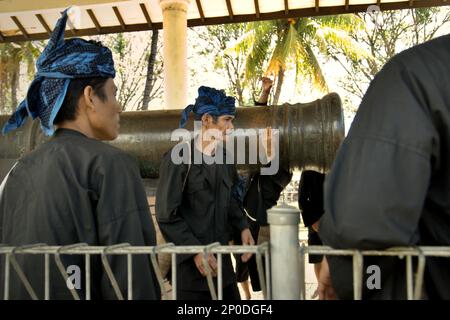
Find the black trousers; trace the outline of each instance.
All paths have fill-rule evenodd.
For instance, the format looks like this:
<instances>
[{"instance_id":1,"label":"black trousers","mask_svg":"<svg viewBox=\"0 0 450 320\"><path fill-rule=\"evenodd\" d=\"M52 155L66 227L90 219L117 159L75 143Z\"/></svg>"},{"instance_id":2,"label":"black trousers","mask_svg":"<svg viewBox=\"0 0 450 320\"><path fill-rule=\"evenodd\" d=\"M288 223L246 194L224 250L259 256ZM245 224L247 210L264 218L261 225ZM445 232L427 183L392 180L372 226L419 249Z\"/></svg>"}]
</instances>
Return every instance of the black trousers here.
<instances>
[{"instance_id":1,"label":"black trousers","mask_svg":"<svg viewBox=\"0 0 450 320\"><path fill-rule=\"evenodd\" d=\"M308 227L308 245L318 245L318 246L322 245L322 242L320 238L318 233L311 228L313 227ZM323 255L309 255L309 263L312 264L320 263L322 261L323 257Z\"/></svg>"},{"instance_id":2,"label":"black trousers","mask_svg":"<svg viewBox=\"0 0 450 320\"><path fill-rule=\"evenodd\" d=\"M255 255L252 256L246 263L242 262L241 258L241 254L235 254L236 266L236 275L238 283L248 280L250 276L250 278L253 292L261 291L261 286L258 273ZM250 231L254 240L257 245L258 243L258 238L260 227L258 223L250 219L247 219L249 226ZM236 236L234 240L236 244L241 244L241 240ZM265 260L263 256L263 273L265 274L264 262Z\"/></svg>"},{"instance_id":3,"label":"black trousers","mask_svg":"<svg viewBox=\"0 0 450 320\"><path fill-rule=\"evenodd\" d=\"M177 300L212 300L211 295L209 291L197 291L177 290ZM236 283L223 288L223 300L241 300L239 290Z\"/></svg>"}]
</instances>

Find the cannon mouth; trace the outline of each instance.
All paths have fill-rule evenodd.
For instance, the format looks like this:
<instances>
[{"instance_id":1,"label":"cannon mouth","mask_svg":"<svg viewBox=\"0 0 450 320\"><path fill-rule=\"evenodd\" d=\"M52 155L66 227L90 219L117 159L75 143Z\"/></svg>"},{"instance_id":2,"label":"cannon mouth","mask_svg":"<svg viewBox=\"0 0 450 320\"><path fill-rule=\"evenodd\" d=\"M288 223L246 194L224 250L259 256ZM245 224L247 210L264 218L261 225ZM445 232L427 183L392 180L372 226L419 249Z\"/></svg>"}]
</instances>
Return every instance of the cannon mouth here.
<instances>
[{"instance_id":1,"label":"cannon mouth","mask_svg":"<svg viewBox=\"0 0 450 320\"><path fill-rule=\"evenodd\" d=\"M306 170L314 170L322 173L326 173L330 170L340 146L345 136L345 128L344 115L341 100L337 93L330 93L323 97L323 98L302 106L297 116L291 113L289 118L289 122L286 127L291 127L293 131L289 136L290 140L288 149L292 150L293 156L289 156L289 159L296 158L302 159L302 162L290 161L290 167ZM296 125L292 122L299 121Z\"/></svg>"}]
</instances>

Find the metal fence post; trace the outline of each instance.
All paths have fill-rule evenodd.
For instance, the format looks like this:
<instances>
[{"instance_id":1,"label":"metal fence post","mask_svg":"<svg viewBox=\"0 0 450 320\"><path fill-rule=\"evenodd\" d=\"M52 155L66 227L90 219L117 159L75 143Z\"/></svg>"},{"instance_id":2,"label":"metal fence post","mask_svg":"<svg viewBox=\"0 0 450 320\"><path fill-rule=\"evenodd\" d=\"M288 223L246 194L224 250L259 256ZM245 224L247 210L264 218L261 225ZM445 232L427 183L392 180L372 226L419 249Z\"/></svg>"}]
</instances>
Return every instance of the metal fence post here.
<instances>
[{"instance_id":1,"label":"metal fence post","mask_svg":"<svg viewBox=\"0 0 450 320\"><path fill-rule=\"evenodd\" d=\"M272 276L271 278L272 284L272 298L276 300L286 299L287 300L295 300L300 298L299 245L298 236L299 230L300 214L299 210L294 207L283 204L268 210L268 221L270 225L270 256Z\"/></svg>"}]
</instances>

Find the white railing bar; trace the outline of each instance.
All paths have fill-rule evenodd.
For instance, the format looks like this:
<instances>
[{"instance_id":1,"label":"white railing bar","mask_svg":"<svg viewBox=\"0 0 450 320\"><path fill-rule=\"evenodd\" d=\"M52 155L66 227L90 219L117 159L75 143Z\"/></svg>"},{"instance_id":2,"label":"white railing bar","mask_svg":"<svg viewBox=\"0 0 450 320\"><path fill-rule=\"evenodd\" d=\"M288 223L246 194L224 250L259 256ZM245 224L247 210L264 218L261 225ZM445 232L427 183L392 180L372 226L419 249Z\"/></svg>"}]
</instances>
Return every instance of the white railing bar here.
<instances>
[{"instance_id":1,"label":"white railing bar","mask_svg":"<svg viewBox=\"0 0 450 320\"><path fill-rule=\"evenodd\" d=\"M166 247L170 247L174 245L170 243L165 243L167 244L161 244L163 245L153 247L152 252L150 255L153 268L163 295L165 299L169 299L168 293L164 284L164 280L162 274L156 255L162 249Z\"/></svg>"},{"instance_id":2,"label":"white railing bar","mask_svg":"<svg viewBox=\"0 0 450 320\"><path fill-rule=\"evenodd\" d=\"M211 249L215 247L220 246L220 243L216 242L204 247L203 252L202 259L205 271L206 272L207 282L211 296L212 300L217 300L217 295L213 281L213 279L211 269L207 260L208 255L211 251Z\"/></svg>"},{"instance_id":3,"label":"white railing bar","mask_svg":"<svg viewBox=\"0 0 450 320\"><path fill-rule=\"evenodd\" d=\"M121 243L123 244L118 244L113 246L107 247L105 247L101 255L101 259L109 280L113 288L117 298L120 300L124 300L124 298L113 272L111 268L106 254L115 249L122 248L130 246L130 244L128 243Z\"/></svg>"},{"instance_id":4,"label":"white railing bar","mask_svg":"<svg viewBox=\"0 0 450 320\"><path fill-rule=\"evenodd\" d=\"M219 253L218 256L218 261L217 259L218 267L218 300L223 300L223 272L222 263L223 259L222 254Z\"/></svg>"}]
</instances>

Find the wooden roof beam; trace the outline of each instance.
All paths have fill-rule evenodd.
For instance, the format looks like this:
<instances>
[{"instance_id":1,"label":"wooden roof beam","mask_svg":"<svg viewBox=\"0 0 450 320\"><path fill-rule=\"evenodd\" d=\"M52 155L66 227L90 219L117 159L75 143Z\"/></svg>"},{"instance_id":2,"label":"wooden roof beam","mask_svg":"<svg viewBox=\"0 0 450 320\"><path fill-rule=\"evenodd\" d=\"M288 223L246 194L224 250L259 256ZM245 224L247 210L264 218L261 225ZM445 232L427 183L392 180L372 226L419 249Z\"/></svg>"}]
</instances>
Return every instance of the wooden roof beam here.
<instances>
[{"instance_id":1,"label":"wooden roof beam","mask_svg":"<svg viewBox=\"0 0 450 320\"><path fill-rule=\"evenodd\" d=\"M284 0L285 14L286 15L290 14L289 13L289 9L288 0Z\"/></svg>"},{"instance_id":2,"label":"wooden roof beam","mask_svg":"<svg viewBox=\"0 0 450 320\"><path fill-rule=\"evenodd\" d=\"M95 26L96 30L100 32L102 28L92 9L88 9L86 10L91 19Z\"/></svg>"},{"instance_id":3,"label":"wooden roof beam","mask_svg":"<svg viewBox=\"0 0 450 320\"><path fill-rule=\"evenodd\" d=\"M258 0L254 0L255 10L255 11L256 16L259 20L260 16L259 1Z\"/></svg>"},{"instance_id":4,"label":"wooden roof beam","mask_svg":"<svg viewBox=\"0 0 450 320\"><path fill-rule=\"evenodd\" d=\"M196 3L199 14L201 18L201 21L204 22L205 20L205 18L203 10L201 3L201 1L200 0L196 0Z\"/></svg>"},{"instance_id":5,"label":"wooden roof beam","mask_svg":"<svg viewBox=\"0 0 450 320\"><path fill-rule=\"evenodd\" d=\"M333 15L344 13L367 12L367 4L361 5L349 5L348 11L345 10L343 1L341 6L329 7L320 7L320 12L316 12L314 7L310 8L294 9L291 8L287 17L284 10L273 12L260 12L260 16L258 20L267 20L293 18ZM235 15L232 21L229 16L205 18L202 22L200 18L194 19L190 19L187 23L189 27L208 25L255 21L256 15L254 11L250 14L240 15ZM436 0L422 0L413 2L413 8L448 6L450 1ZM409 8L409 1L382 3L380 9L385 10L396 10ZM0 42L20 42L28 40L23 35L19 33L15 35L6 35L4 31L0 30L3 34L0 38ZM142 23L130 24L126 25L126 32L150 30L148 24L143 21ZM77 36L88 36L100 34L93 25L91 28L76 30ZM102 26L102 34L124 32L119 24L112 26ZM49 36L47 32L43 31L39 33L29 33L30 40L47 40ZM152 29L162 29L162 22L152 22ZM70 35L69 30L66 34ZM374 0L373 3L377 2Z\"/></svg>"},{"instance_id":6,"label":"wooden roof beam","mask_svg":"<svg viewBox=\"0 0 450 320\"><path fill-rule=\"evenodd\" d=\"M30 37L26 30L23 26L19 20L16 16L11 16L11 18L14 22L16 25L20 30L23 35L27 40L31 38Z\"/></svg>"},{"instance_id":7,"label":"wooden roof beam","mask_svg":"<svg viewBox=\"0 0 450 320\"><path fill-rule=\"evenodd\" d=\"M140 7L142 12L143 13L149 27L152 28L153 28L152 20L151 19L147 9L145 5L145 3L140 3Z\"/></svg>"},{"instance_id":8,"label":"wooden roof beam","mask_svg":"<svg viewBox=\"0 0 450 320\"><path fill-rule=\"evenodd\" d=\"M320 8L320 0L315 0L315 12L318 13Z\"/></svg>"},{"instance_id":9,"label":"wooden roof beam","mask_svg":"<svg viewBox=\"0 0 450 320\"><path fill-rule=\"evenodd\" d=\"M22 12L29 11L42 12L50 10L54 10L58 8L66 8L74 5L90 7L90 6L102 4L109 4L119 2L124 2L124 0L58 0L0 0L0 12L3 14L8 14L12 15L16 12Z\"/></svg>"},{"instance_id":10,"label":"wooden roof beam","mask_svg":"<svg viewBox=\"0 0 450 320\"><path fill-rule=\"evenodd\" d=\"M39 21L46 31L48 35L51 35L52 32L50 28L45 20L41 14L37 14L35 15Z\"/></svg>"},{"instance_id":11,"label":"wooden roof beam","mask_svg":"<svg viewBox=\"0 0 450 320\"><path fill-rule=\"evenodd\" d=\"M122 16L120 13L120 12L117 6L113 6L113 9L116 16L120 24L122 30L125 30L126 28L126 26Z\"/></svg>"},{"instance_id":12,"label":"wooden roof beam","mask_svg":"<svg viewBox=\"0 0 450 320\"><path fill-rule=\"evenodd\" d=\"M230 19L231 20L235 19L234 18L234 15L232 7L231 2L230 0L226 0L227 7Z\"/></svg>"}]
</instances>

